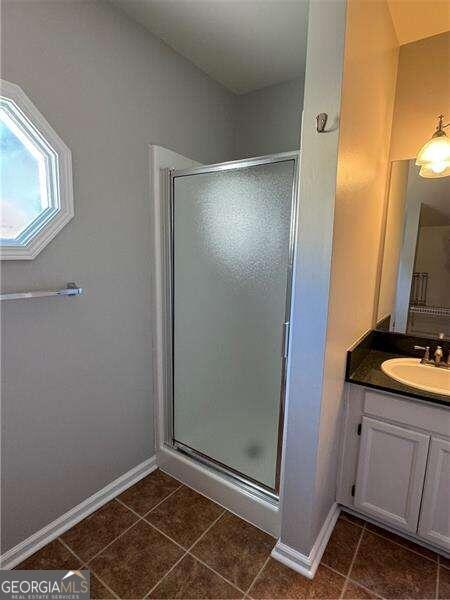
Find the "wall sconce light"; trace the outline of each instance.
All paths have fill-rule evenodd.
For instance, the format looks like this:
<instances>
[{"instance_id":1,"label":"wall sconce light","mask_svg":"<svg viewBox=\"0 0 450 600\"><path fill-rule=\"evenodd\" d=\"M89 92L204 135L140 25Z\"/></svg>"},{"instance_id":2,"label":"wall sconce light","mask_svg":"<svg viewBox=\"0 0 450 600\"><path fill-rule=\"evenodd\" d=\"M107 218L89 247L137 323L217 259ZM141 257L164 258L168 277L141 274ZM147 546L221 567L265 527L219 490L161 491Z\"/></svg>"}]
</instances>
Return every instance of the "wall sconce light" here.
<instances>
[{"instance_id":1,"label":"wall sconce light","mask_svg":"<svg viewBox=\"0 0 450 600\"><path fill-rule=\"evenodd\" d=\"M443 125L443 121L444 115L438 116L438 124L435 132L432 137L419 151L415 164L421 167L419 173L419 175L425 178L436 178L450 176L450 141L443 129L449 126L450 124Z\"/></svg>"}]
</instances>

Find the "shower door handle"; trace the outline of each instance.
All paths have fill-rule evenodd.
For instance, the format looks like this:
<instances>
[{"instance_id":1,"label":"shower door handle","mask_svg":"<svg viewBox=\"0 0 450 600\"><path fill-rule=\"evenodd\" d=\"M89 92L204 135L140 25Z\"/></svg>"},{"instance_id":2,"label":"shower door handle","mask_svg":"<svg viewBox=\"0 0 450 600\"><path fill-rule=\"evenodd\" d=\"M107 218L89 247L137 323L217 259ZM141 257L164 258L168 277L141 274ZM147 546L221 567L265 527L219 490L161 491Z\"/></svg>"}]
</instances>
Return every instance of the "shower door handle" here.
<instances>
[{"instance_id":1,"label":"shower door handle","mask_svg":"<svg viewBox=\"0 0 450 600\"><path fill-rule=\"evenodd\" d=\"M290 321L286 321L283 326L283 347L282 358L287 359L289 348L289 341L290 325Z\"/></svg>"}]
</instances>

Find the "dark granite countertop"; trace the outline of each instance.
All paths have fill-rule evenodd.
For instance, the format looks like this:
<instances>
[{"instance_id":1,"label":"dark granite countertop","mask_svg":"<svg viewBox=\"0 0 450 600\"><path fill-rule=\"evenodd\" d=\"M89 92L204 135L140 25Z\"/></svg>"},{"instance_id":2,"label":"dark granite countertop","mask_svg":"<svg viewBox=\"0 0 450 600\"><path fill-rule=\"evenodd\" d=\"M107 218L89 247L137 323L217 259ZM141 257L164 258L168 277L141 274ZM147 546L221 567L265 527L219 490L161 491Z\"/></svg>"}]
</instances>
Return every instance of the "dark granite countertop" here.
<instances>
[{"instance_id":1,"label":"dark granite countertop","mask_svg":"<svg viewBox=\"0 0 450 600\"><path fill-rule=\"evenodd\" d=\"M387 376L381 369L381 364L386 360L393 358L405 358L404 354L393 353L375 349L367 349L364 355L355 367L354 372L347 372L346 381L352 383L393 393L397 393L414 398L431 402L447 406L450 406L450 397L421 390L402 384Z\"/></svg>"}]
</instances>

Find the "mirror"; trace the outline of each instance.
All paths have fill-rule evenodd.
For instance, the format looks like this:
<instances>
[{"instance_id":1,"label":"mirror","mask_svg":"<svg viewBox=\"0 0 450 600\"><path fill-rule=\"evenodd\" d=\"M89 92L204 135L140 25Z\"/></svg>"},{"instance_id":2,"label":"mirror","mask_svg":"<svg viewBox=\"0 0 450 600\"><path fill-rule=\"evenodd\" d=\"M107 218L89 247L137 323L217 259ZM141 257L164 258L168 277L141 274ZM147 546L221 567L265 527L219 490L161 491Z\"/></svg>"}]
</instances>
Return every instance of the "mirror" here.
<instances>
[{"instance_id":1,"label":"mirror","mask_svg":"<svg viewBox=\"0 0 450 600\"><path fill-rule=\"evenodd\" d=\"M441 337L450 338L450 177L426 179L419 176L419 168L413 159L393 162L391 166L387 210L376 325L380 329L420 336Z\"/></svg>"}]
</instances>

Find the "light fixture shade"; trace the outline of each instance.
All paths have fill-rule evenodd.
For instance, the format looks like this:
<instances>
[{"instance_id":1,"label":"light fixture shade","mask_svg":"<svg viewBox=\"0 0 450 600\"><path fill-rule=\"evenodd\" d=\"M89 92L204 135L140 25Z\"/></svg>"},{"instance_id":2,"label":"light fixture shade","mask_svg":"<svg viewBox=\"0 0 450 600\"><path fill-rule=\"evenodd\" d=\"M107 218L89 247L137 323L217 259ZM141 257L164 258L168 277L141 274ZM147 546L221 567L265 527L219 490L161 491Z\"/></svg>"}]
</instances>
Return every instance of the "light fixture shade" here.
<instances>
[{"instance_id":1,"label":"light fixture shade","mask_svg":"<svg viewBox=\"0 0 450 600\"><path fill-rule=\"evenodd\" d=\"M440 172L436 172L432 170L429 166L425 165L421 166L420 170L419 171L419 175L424 178L440 178L448 176L450 176L450 162L447 162L444 170Z\"/></svg>"},{"instance_id":2,"label":"light fixture shade","mask_svg":"<svg viewBox=\"0 0 450 600\"><path fill-rule=\"evenodd\" d=\"M444 128L448 126L443 124L444 114L438 115L438 123L436 130L431 139L419 151L415 164L421 167L419 175L425 178L436 178L450 176L450 140L446 135Z\"/></svg>"},{"instance_id":3,"label":"light fixture shade","mask_svg":"<svg viewBox=\"0 0 450 600\"><path fill-rule=\"evenodd\" d=\"M423 146L419 152L416 161L416 165L422 166L423 165L434 164L438 165L444 163L450 162L450 140L443 131L438 137L434 137Z\"/></svg>"}]
</instances>

